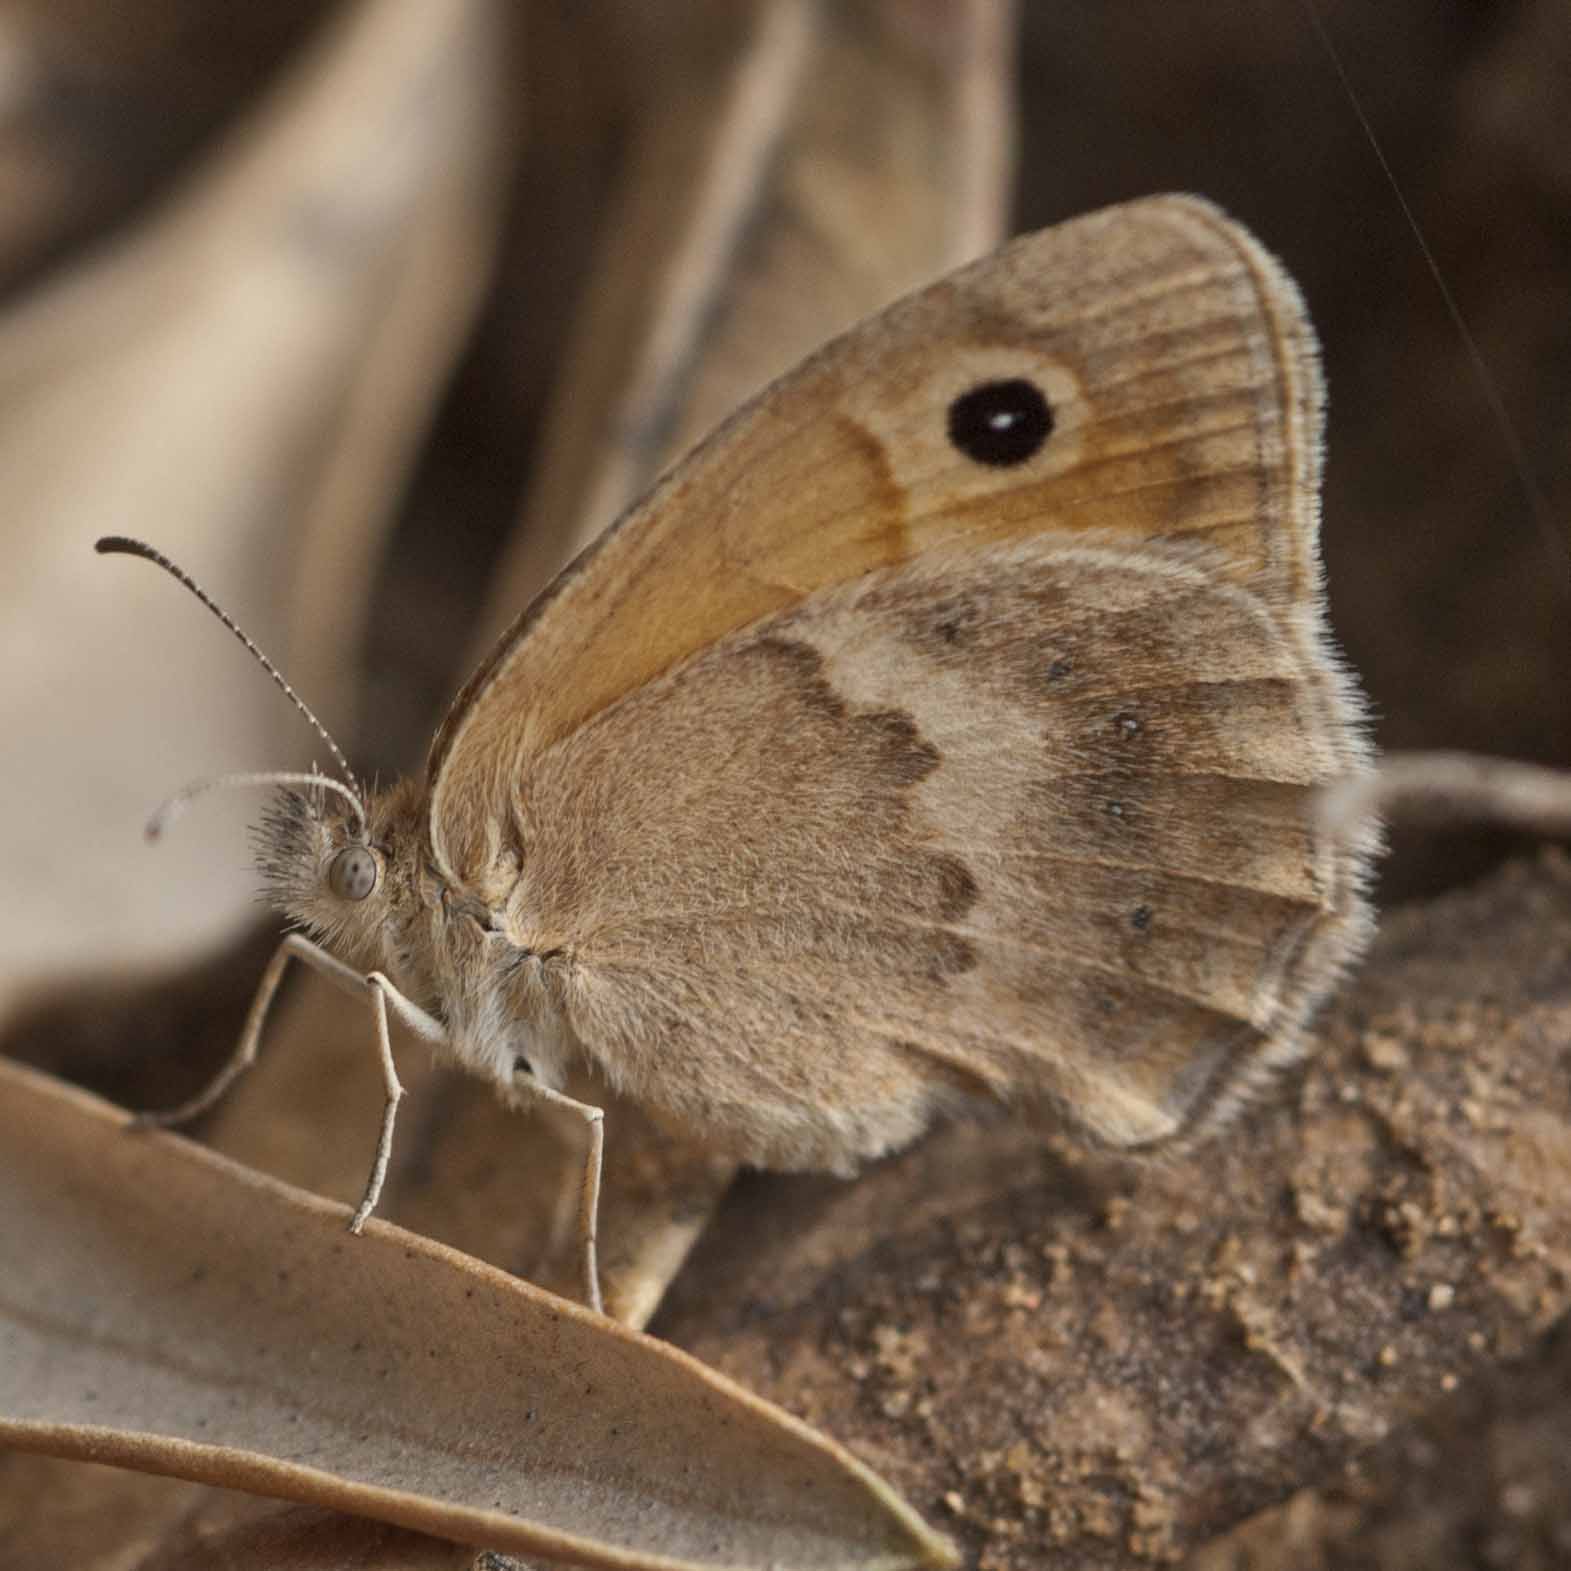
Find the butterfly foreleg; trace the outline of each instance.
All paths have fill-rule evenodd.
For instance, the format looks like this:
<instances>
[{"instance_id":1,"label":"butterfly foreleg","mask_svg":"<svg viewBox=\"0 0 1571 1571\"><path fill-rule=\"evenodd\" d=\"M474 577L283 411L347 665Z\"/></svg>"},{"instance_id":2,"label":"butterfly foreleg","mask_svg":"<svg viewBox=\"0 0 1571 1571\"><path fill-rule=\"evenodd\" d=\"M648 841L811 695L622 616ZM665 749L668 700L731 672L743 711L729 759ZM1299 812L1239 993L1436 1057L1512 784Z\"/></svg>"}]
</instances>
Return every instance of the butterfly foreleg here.
<instances>
[{"instance_id":1,"label":"butterfly foreleg","mask_svg":"<svg viewBox=\"0 0 1571 1571\"><path fill-rule=\"evenodd\" d=\"M239 1039L230 1057L202 1090L185 1102L165 1111L140 1113L132 1121L132 1128L171 1128L193 1121L215 1106L239 1077L256 1059L261 1033L283 975L291 958L310 958L304 951L316 951L318 947L298 935L289 935L278 945L265 968L250 1007Z\"/></svg>"},{"instance_id":2,"label":"butterfly foreleg","mask_svg":"<svg viewBox=\"0 0 1571 1571\"><path fill-rule=\"evenodd\" d=\"M446 1043L446 1033L440 1022L410 1000L380 971L363 975L346 966L312 944L313 953L305 958L346 991L367 993L371 1003L380 1066L383 1074L385 1099L375 1156L362 1199L350 1221L350 1231L358 1234L378 1203L390 1158L398 1108L404 1093L393 1058L388 1020L388 1005L415 1034L435 1044Z\"/></svg>"},{"instance_id":3,"label":"butterfly foreleg","mask_svg":"<svg viewBox=\"0 0 1571 1571\"><path fill-rule=\"evenodd\" d=\"M581 1182L579 1205L579 1229L583 1285L585 1302L596 1312L604 1313L598 1270L597 1249L598 1214L603 1162L604 1133L603 1126L604 1114L601 1108L578 1101L527 1076L520 1076L514 1080L514 1093L522 1100L532 1100L570 1112L584 1122L588 1133L588 1145Z\"/></svg>"},{"instance_id":4,"label":"butterfly foreleg","mask_svg":"<svg viewBox=\"0 0 1571 1571\"><path fill-rule=\"evenodd\" d=\"M198 1118L215 1106L257 1057L261 1035L286 968L293 958L304 962L346 992L370 999L386 1098L373 1166L361 1201L351 1220L350 1229L358 1234L379 1199L391 1153L397 1109L404 1092L393 1057L388 1022L388 1005L417 1036L441 1044L447 1036L439 1022L404 996L382 973L363 974L344 964L314 942L296 933L282 939L264 970L234 1052L209 1083L198 1094L171 1110L139 1114L130 1127L174 1127Z\"/></svg>"}]
</instances>

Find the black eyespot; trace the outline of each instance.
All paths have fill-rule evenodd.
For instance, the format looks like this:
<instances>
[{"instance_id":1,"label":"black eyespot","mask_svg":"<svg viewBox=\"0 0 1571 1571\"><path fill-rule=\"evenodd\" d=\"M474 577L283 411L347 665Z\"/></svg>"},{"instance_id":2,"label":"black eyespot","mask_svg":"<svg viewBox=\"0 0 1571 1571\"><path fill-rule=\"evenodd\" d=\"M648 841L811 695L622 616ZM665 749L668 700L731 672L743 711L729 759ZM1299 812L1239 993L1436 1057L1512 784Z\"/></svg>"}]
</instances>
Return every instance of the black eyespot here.
<instances>
[{"instance_id":1,"label":"black eyespot","mask_svg":"<svg viewBox=\"0 0 1571 1571\"><path fill-rule=\"evenodd\" d=\"M1149 929L1153 915L1151 907L1143 904L1135 908L1131 915L1131 924L1135 930L1143 932Z\"/></svg>"},{"instance_id":2,"label":"black eyespot","mask_svg":"<svg viewBox=\"0 0 1571 1571\"><path fill-rule=\"evenodd\" d=\"M534 1073L531 1062L524 1056L515 1056L513 1063L513 1073L515 1077L525 1077L534 1078Z\"/></svg>"},{"instance_id":3,"label":"black eyespot","mask_svg":"<svg viewBox=\"0 0 1571 1571\"><path fill-rule=\"evenodd\" d=\"M975 462L994 467L1011 467L1027 461L1041 449L1054 427L1053 413L1042 391L1031 381L1018 378L983 383L957 398L949 407L948 432L952 445Z\"/></svg>"},{"instance_id":4,"label":"black eyespot","mask_svg":"<svg viewBox=\"0 0 1571 1571\"><path fill-rule=\"evenodd\" d=\"M348 845L338 852L328 867L328 883L331 891L340 898L357 902L366 899L376 886L379 874L377 858L370 849L362 845Z\"/></svg>"}]
</instances>

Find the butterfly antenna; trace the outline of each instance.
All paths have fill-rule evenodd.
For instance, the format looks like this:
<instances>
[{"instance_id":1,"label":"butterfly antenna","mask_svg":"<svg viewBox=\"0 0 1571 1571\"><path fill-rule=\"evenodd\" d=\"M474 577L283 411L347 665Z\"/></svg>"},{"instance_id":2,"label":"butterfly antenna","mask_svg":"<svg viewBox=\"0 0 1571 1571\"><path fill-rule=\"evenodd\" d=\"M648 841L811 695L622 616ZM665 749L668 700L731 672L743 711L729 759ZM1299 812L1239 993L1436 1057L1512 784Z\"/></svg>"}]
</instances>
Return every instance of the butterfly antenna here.
<instances>
[{"instance_id":1,"label":"butterfly antenna","mask_svg":"<svg viewBox=\"0 0 1571 1571\"><path fill-rule=\"evenodd\" d=\"M141 558L161 568L195 596L240 641L323 740L347 783L355 778L345 756L319 719L266 655L223 609L206 593L194 579L158 550L136 538L108 535L97 540L94 549L101 554L124 554ZM176 795L158 811L161 816L175 803L180 803L169 816L176 816L190 796L224 783L247 784L291 778L312 779L330 784L353 803L363 826L366 817L363 806L350 785L328 781L328 776L273 776L227 776L195 785ZM149 824L150 835L156 832Z\"/></svg>"},{"instance_id":2,"label":"butterfly antenna","mask_svg":"<svg viewBox=\"0 0 1571 1571\"><path fill-rule=\"evenodd\" d=\"M267 771L229 773L192 782L165 800L152 815L144 829L147 840L157 840L197 797L219 789L298 784L333 791L343 798L354 810L360 829L365 827L365 810L359 797L343 782L315 771Z\"/></svg>"}]
</instances>

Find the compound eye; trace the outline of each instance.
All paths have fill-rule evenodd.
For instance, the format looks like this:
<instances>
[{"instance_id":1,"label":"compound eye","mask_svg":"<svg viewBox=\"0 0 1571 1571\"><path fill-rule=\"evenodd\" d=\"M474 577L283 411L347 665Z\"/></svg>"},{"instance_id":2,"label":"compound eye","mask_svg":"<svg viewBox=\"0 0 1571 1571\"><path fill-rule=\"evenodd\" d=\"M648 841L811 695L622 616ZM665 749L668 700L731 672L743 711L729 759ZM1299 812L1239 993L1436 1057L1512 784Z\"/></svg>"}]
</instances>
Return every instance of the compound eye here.
<instances>
[{"instance_id":1,"label":"compound eye","mask_svg":"<svg viewBox=\"0 0 1571 1571\"><path fill-rule=\"evenodd\" d=\"M346 900L357 902L366 899L376 887L379 874L377 858L369 848L359 845L350 845L339 851L330 862L328 873L328 884L332 893Z\"/></svg>"}]
</instances>

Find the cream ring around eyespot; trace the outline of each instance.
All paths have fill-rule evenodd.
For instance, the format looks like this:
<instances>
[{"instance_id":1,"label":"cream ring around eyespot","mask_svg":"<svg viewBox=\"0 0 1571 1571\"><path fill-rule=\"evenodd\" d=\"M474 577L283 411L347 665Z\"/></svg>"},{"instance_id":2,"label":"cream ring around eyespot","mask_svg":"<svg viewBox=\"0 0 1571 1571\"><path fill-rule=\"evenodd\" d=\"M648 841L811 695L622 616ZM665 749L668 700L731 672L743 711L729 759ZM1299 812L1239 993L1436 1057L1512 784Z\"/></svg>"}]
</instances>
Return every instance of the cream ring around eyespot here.
<instances>
[{"instance_id":1,"label":"cream ring around eyespot","mask_svg":"<svg viewBox=\"0 0 1571 1571\"><path fill-rule=\"evenodd\" d=\"M1074 467L1083 453L1086 406L1080 380L1065 362L1022 346L969 345L932 350L930 371L903 381L897 391L881 378L845 402L843 412L879 450L892 489L903 498L907 521L1007 494L1012 495ZM1014 382L1028 382L1046 401L1052 424L1040 447L1019 461L983 462L955 446L950 418L957 402L985 387Z\"/></svg>"}]
</instances>

